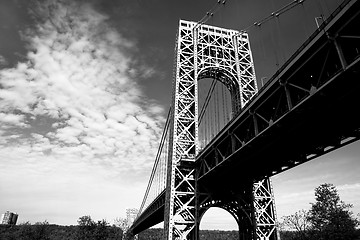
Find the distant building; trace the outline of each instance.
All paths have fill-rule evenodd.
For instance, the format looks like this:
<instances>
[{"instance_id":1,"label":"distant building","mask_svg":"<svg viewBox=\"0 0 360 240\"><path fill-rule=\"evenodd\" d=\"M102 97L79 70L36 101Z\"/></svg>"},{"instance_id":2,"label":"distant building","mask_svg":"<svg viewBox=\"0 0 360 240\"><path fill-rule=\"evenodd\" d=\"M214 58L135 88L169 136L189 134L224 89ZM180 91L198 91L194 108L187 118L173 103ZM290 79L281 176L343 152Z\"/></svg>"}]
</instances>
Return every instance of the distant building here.
<instances>
[{"instance_id":1,"label":"distant building","mask_svg":"<svg viewBox=\"0 0 360 240\"><path fill-rule=\"evenodd\" d=\"M18 218L18 214L8 211L5 212L5 213L1 215L0 223L2 224L15 225L16 225L17 220Z\"/></svg>"},{"instance_id":2,"label":"distant building","mask_svg":"<svg viewBox=\"0 0 360 240\"><path fill-rule=\"evenodd\" d=\"M128 227L130 227L136 218L138 213L138 209L132 208L134 209L126 209L126 223Z\"/></svg>"},{"instance_id":3,"label":"distant building","mask_svg":"<svg viewBox=\"0 0 360 240\"><path fill-rule=\"evenodd\" d=\"M126 209L126 218L123 223L124 224L124 228L123 229L125 233L128 230L135 220L138 214L138 209L133 208L131 209ZM137 240L138 238L138 236L136 235L132 237L134 238L132 239ZM126 239L126 234L124 234L123 237L123 239Z\"/></svg>"}]
</instances>

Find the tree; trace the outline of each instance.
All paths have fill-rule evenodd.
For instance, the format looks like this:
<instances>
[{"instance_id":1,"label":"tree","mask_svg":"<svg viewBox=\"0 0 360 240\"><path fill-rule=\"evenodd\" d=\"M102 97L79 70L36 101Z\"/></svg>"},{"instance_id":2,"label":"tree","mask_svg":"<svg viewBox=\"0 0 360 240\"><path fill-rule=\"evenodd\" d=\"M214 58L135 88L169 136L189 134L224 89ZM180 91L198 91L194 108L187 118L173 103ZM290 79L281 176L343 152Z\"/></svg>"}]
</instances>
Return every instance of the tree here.
<instances>
[{"instance_id":1,"label":"tree","mask_svg":"<svg viewBox=\"0 0 360 240\"><path fill-rule=\"evenodd\" d=\"M77 238L79 240L100 240L121 239L122 237L122 230L116 226L110 227L109 223L105 220L98 221L96 222L92 220L90 216L83 216L78 219L79 229L78 227Z\"/></svg>"},{"instance_id":2,"label":"tree","mask_svg":"<svg viewBox=\"0 0 360 240\"><path fill-rule=\"evenodd\" d=\"M325 240L329 239L336 240L346 240L355 239L356 227L359 223L357 219L352 216L352 213L349 209L353 206L350 204L346 204L342 201L341 201L335 186L331 184L326 183L321 185L315 189L315 198L316 202L311 204L311 209L310 209L308 218L312 226L312 235L317 239L321 239Z\"/></svg>"},{"instance_id":3,"label":"tree","mask_svg":"<svg viewBox=\"0 0 360 240\"><path fill-rule=\"evenodd\" d=\"M86 227L92 226L96 224L95 223L92 219L91 216L87 215L85 216L79 217L78 221L77 221L79 226Z\"/></svg>"},{"instance_id":4,"label":"tree","mask_svg":"<svg viewBox=\"0 0 360 240\"><path fill-rule=\"evenodd\" d=\"M288 216L284 216L283 219L283 225L288 229L292 231L295 231L293 235L293 239L297 239L302 240L308 239L308 230L309 230L311 226L308 218L309 216L309 212L305 210L301 210L293 214Z\"/></svg>"},{"instance_id":5,"label":"tree","mask_svg":"<svg viewBox=\"0 0 360 240\"><path fill-rule=\"evenodd\" d=\"M95 231L96 227L96 223L93 221L89 215L85 216L79 217L78 222L77 220L79 227L77 237L77 239L81 240L92 239L93 239L93 235Z\"/></svg>"},{"instance_id":6,"label":"tree","mask_svg":"<svg viewBox=\"0 0 360 240\"><path fill-rule=\"evenodd\" d=\"M126 219L118 217L119 218L115 218L114 221L114 226L119 227L121 230L126 231L127 229L128 228Z\"/></svg>"},{"instance_id":7,"label":"tree","mask_svg":"<svg viewBox=\"0 0 360 240\"><path fill-rule=\"evenodd\" d=\"M19 239L34 240L46 240L50 239L49 234L50 234L49 229L49 224L46 220L43 222L38 222L33 225L30 224L30 222L26 222L22 224L20 224Z\"/></svg>"},{"instance_id":8,"label":"tree","mask_svg":"<svg viewBox=\"0 0 360 240\"><path fill-rule=\"evenodd\" d=\"M107 240L109 236L109 233L108 228L109 224L104 219L102 220L97 222L95 230L93 234L95 239L98 240Z\"/></svg>"}]
</instances>

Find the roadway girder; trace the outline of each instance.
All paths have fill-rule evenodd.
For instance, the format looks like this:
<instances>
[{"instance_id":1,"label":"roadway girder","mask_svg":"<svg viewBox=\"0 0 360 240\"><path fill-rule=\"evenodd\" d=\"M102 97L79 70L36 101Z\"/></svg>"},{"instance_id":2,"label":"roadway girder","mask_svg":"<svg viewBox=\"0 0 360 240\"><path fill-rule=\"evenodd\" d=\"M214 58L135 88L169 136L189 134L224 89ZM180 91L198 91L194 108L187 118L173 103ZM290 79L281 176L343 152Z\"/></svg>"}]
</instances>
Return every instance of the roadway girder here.
<instances>
[{"instance_id":1,"label":"roadway girder","mask_svg":"<svg viewBox=\"0 0 360 240\"><path fill-rule=\"evenodd\" d=\"M346 144L358 139L357 114L355 110L358 105L359 100L353 92L359 88L358 78L359 66L360 33L357 24L359 20L359 7L352 7L352 12L341 16L352 19L339 19L342 24L336 23L331 23L318 32L301 51L296 54L288 64L271 79L263 91L241 111L237 117L225 127L211 143L197 157L198 174L197 179L201 182L209 178L205 175L215 175L222 168L226 169L227 162L242 161L243 165L253 166L258 173L263 172L264 176L268 176L316 157L344 145L344 139L351 138ZM278 142L284 144L288 149L278 147L279 154L283 159L272 167L256 158L266 157L266 155L256 157L251 151L257 152L254 145L262 149L272 144L265 142L271 135L273 140L281 137L291 139L288 133L284 132L286 127L298 134L303 140L294 142L303 146L301 151L281 138ZM301 135L300 128L305 126L302 121L314 132L307 135ZM253 179L261 179L261 174L254 174ZM246 161L259 161L257 166ZM261 168L268 168L273 171L261 171ZM244 171L244 177L249 177L250 173ZM234 160L237 156L242 157L244 160ZM324 134L325 138L314 136L319 134ZM277 154L273 151L272 157L276 158ZM286 125L291 121L295 122L290 125ZM317 107L324 110L316 111ZM250 158L245 158L249 155L254 155ZM352 5L359 5L356 1ZM302 116L309 115L308 119ZM334 132L330 135L327 131ZM335 111L329 111L332 107ZM337 128L331 128L331 124ZM317 67L319 62L321 67ZM347 96L349 93L352 97Z\"/></svg>"},{"instance_id":2,"label":"roadway girder","mask_svg":"<svg viewBox=\"0 0 360 240\"><path fill-rule=\"evenodd\" d=\"M250 188L249 180L252 183L308 161L359 139L360 135L360 118L357 113L360 101L360 82L360 35L358 26L360 2L355 0L347 0L321 27L289 60L252 99L244 98L257 85L242 86L246 91L240 96L247 101L236 105L244 107L238 114L211 142L196 158L195 174L188 169L193 169L194 151L195 145L191 143L196 135L196 130L190 129L193 125L189 122L195 117L193 110L197 108L192 99L196 94L196 86L192 85L195 76L203 77L201 71L196 72L189 64L194 61L199 68L209 68L227 63L221 57L228 57L233 60L235 51L229 50L233 40L228 39L216 51L210 47L210 43L218 43L219 38L210 39L208 45L192 45L192 32L181 30L180 38L182 42L183 53L175 64L185 64L178 74L183 84L179 88L181 94L174 97L179 104L175 112L180 120L177 132L181 138L176 144L177 151L172 152L179 161L180 173L172 176L177 179L175 205L181 203L176 209L185 210L178 213L184 219L177 222L191 227L199 224L199 215L211 206L219 206L230 212L236 219L239 215L243 222L247 218L248 223L255 217L254 204L250 203L251 194L240 195ZM137 232L163 220L156 216L164 216L165 195L163 191L148 207L136 221L132 229ZM236 76L240 79L238 74L239 65L230 64L228 76ZM197 197L193 198L182 189L191 189L195 186ZM264 223L272 223L265 213L262 217ZM195 50L199 52L198 59L191 56ZM249 64L248 57L244 57L240 62ZM200 206L200 212L192 211L193 207ZM229 89L234 86L222 79ZM247 67L243 67L243 73L250 74ZM268 191L260 191L259 197L268 198L262 194ZM246 78L240 84L249 84ZM271 204L265 203L262 207L267 208ZM215 70L206 74L218 74ZM234 101L240 101L239 95ZM176 232L179 236L184 233ZM190 221L185 220L190 216Z\"/></svg>"}]
</instances>

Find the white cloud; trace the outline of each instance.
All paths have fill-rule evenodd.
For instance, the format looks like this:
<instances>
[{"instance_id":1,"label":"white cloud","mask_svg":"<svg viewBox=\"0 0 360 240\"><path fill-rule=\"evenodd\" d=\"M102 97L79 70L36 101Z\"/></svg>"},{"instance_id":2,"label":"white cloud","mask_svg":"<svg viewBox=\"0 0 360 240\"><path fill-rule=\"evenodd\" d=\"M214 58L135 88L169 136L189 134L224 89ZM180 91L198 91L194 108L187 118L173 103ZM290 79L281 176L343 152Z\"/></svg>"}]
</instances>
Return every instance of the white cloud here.
<instances>
[{"instance_id":1,"label":"white cloud","mask_svg":"<svg viewBox=\"0 0 360 240\"><path fill-rule=\"evenodd\" d=\"M0 113L0 122L2 122L2 126L8 125L12 125L22 127L26 126L26 124L24 122L24 117L23 115L19 115L11 113L6 114L1 112Z\"/></svg>"},{"instance_id":2,"label":"white cloud","mask_svg":"<svg viewBox=\"0 0 360 240\"><path fill-rule=\"evenodd\" d=\"M8 62L4 56L0 55L0 66L4 66L8 64Z\"/></svg>"},{"instance_id":3,"label":"white cloud","mask_svg":"<svg viewBox=\"0 0 360 240\"><path fill-rule=\"evenodd\" d=\"M88 175L95 171L99 182L106 182L106 178L123 179L120 181L135 181L148 178L144 171L150 173L164 121L162 114L163 109L145 98L136 82L129 73L130 66L136 59L131 54L131 48L137 48L132 42L127 40L106 22L107 17L93 9L90 4L76 1L50 1L33 1L32 13L37 20L37 25L23 33L23 37L28 43L29 50L26 62L22 62L12 68L0 70L0 107L2 111L0 115L0 159L0 182L17 189L17 182L6 180L6 176L14 172L18 174L30 174L33 178L28 184L33 183L37 177L42 181L44 175L54 179L49 182L56 185L62 173L67 173L62 177L79 181L79 176L85 177L78 172L84 169ZM48 185L38 190L42 194L55 192ZM143 72L149 74L152 70L139 66ZM40 116L44 123L38 122ZM54 171L54 175L48 174Z\"/></svg>"},{"instance_id":4,"label":"white cloud","mask_svg":"<svg viewBox=\"0 0 360 240\"><path fill-rule=\"evenodd\" d=\"M96 156L102 157L113 158L121 152L124 159L128 159L129 168L137 168L137 164L145 158L149 161L156 150L156 140L160 133L163 119L153 116L162 112L161 107L147 104L135 82L127 73L132 59L126 50L135 45L124 38L110 26L105 21L107 17L93 10L89 4L79 5L70 1L66 2L46 1L31 8L39 22L35 30L28 31L23 35L29 42L28 62L20 63L15 68L7 69L1 71L2 98L1 105L6 115L2 121L26 124L25 115L43 115L61 120L62 126L54 122L53 126L58 128L51 135L53 143L58 144L63 143L63 148L70 146L86 144ZM137 153L139 152L145 153L141 158ZM115 145L116 141L123 143ZM13 114L17 110L17 115Z\"/></svg>"}]
</instances>

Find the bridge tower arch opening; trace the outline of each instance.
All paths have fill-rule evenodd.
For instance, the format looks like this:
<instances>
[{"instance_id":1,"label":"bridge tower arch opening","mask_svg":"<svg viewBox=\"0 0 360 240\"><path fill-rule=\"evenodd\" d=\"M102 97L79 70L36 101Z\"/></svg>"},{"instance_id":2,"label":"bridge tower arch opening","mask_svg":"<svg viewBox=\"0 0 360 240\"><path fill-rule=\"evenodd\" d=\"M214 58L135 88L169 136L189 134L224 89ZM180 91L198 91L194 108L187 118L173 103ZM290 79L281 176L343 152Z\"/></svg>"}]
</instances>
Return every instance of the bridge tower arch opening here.
<instances>
[{"instance_id":1,"label":"bridge tower arch opening","mask_svg":"<svg viewBox=\"0 0 360 240\"><path fill-rule=\"evenodd\" d=\"M239 91L240 87L235 77L228 71L226 69L214 67L208 67L201 70L197 77L198 85L198 132L199 150L203 149L220 130L224 128L227 123L235 116L238 109L241 109Z\"/></svg>"},{"instance_id":2,"label":"bridge tower arch opening","mask_svg":"<svg viewBox=\"0 0 360 240\"><path fill-rule=\"evenodd\" d=\"M222 207L217 206L213 206L208 208L207 209L207 210L203 212L200 218L200 229L203 230L208 230L206 229L215 230L221 230L225 231L230 230L237 230L238 226L237 220L235 216L229 211L226 209ZM207 239L206 236L201 237L203 236L200 235L199 240L203 240ZM215 222L213 216L217 216L217 217L216 221ZM219 220L218 216L220 216Z\"/></svg>"},{"instance_id":3,"label":"bridge tower arch opening","mask_svg":"<svg viewBox=\"0 0 360 240\"><path fill-rule=\"evenodd\" d=\"M229 71L223 68L217 67L207 67L205 68L200 70L200 71L197 77L197 81L199 81L205 79L211 79L222 83L223 85L228 91L230 95L231 99L231 110L234 114L235 113L241 109L240 87L240 85L238 81L237 82L237 77L235 76Z\"/></svg>"},{"instance_id":4,"label":"bridge tower arch opening","mask_svg":"<svg viewBox=\"0 0 360 240\"><path fill-rule=\"evenodd\" d=\"M196 157L200 150L199 141L199 124L198 79L212 78L226 86L231 95L231 111L236 114L246 105L257 92L257 86L248 33L206 25L188 21L180 20L175 47L175 57L172 108L169 141L169 146L164 213L164 231L165 239L172 240L199 239L199 221L204 201L211 199L211 201L224 201L223 197L213 198L214 193L196 181ZM239 212L246 208L246 214L237 214L241 219L252 218L251 224L242 224L239 228L244 228L241 232L248 232L251 240L258 232L258 226L257 221L262 219L259 215L262 211L256 206L266 206L273 203L261 200L257 201L255 184L250 180L245 189L239 189L235 190L241 193L245 192L241 198L231 198L226 200L226 204L220 207L228 207Z\"/></svg>"}]
</instances>

